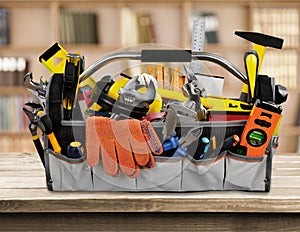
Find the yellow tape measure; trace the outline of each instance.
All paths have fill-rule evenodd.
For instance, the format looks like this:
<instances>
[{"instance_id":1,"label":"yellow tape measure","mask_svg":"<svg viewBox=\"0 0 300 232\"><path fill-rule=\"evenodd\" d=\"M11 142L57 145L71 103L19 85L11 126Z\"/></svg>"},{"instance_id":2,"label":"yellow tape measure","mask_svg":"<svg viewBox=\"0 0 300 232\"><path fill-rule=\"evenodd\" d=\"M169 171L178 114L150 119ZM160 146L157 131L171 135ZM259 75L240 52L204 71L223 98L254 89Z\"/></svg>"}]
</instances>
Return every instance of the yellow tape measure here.
<instances>
[{"instance_id":1,"label":"yellow tape measure","mask_svg":"<svg viewBox=\"0 0 300 232\"><path fill-rule=\"evenodd\" d=\"M51 74L58 73L64 73L65 64L66 62L66 58L68 53L60 44L56 43L53 45L39 57L39 61L49 70Z\"/></svg>"}]
</instances>

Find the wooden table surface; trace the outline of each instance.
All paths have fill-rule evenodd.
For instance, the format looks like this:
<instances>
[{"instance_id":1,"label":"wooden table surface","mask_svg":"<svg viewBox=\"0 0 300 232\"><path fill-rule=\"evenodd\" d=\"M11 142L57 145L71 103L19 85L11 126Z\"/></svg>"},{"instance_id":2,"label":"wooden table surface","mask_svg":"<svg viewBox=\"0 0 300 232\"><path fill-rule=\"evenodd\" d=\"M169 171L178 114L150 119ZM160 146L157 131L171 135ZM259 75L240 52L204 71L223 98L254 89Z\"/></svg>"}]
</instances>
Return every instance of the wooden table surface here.
<instances>
[{"instance_id":1,"label":"wooden table surface","mask_svg":"<svg viewBox=\"0 0 300 232\"><path fill-rule=\"evenodd\" d=\"M44 170L37 154L23 153L0 153L0 228L9 229L11 223L15 223L15 215L22 215L24 219L18 221L20 226L34 219L34 229L31 224L31 230L40 229L39 224L54 226L51 220L61 220L66 219L70 225L64 229L86 230L88 225L93 230L101 218L102 229L117 228L112 226L120 225L120 228L131 230L140 228L135 224L138 217L140 225L143 230L149 230L144 227L149 222L153 231L158 225L161 218L166 223L170 222L168 229L182 228L176 224L195 230L195 222L200 229L214 222L214 229L227 227L231 229L239 229L239 224L243 229L242 222L256 220L249 229L262 228L256 226L266 224L273 226L276 222L279 229L293 229L300 228L297 217L300 210L300 154L274 155L271 189L270 193L258 192L226 191L194 192L190 193L141 193L107 192L51 192L46 189ZM221 219L222 223L217 228L217 220ZM183 219L190 220L188 226ZM50 220L46 215L52 215ZM153 226L153 216L156 220ZM85 220L85 223L78 223ZM288 218L286 213L290 213ZM124 227L125 223L129 227Z\"/></svg>"}]
</instances>

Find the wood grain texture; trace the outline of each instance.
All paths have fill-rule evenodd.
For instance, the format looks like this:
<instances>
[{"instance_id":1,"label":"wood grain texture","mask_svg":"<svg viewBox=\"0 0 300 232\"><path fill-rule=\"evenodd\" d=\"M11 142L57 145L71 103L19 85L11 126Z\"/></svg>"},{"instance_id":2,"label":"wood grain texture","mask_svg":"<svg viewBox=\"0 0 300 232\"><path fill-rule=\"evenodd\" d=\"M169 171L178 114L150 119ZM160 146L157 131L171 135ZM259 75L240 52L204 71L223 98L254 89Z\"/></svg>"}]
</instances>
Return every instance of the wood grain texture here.
<instances>
[{"instance_id":1,"label":"wood grain texture","mask_svg":"<svg viewBox=\"0 0 300 232\"><path fill-rule=\"evenodd\" d=\"M47 190L45 182L46 182L44 171L37 154L25 153L0 153L0 213L9 213L42 212L46 213L87 212L185 212L264 212L300 212L300 156L294 154L275 156L273 164L273 173L271 189L270 193L260 192L226 191L195 192L183 193L158 193L154 192L146 193L110 192L51 192Z\"/></svg>"},{"instance_id":2,"label":"wood grain texture","mask_svg":"<svg viewBox=\"0 0 300 232\"><path fill-rule=\"evenodd\" d=\"M59 214L47 213L43 214L29 213L24 214L0 214L0 231L252 231L300 231L299 214L262 214L244 213L242 214L234 213L168 213L112 213L90 213L86 214L78 213L67 214L63 213Z\"/></svg>"}]
</instances>

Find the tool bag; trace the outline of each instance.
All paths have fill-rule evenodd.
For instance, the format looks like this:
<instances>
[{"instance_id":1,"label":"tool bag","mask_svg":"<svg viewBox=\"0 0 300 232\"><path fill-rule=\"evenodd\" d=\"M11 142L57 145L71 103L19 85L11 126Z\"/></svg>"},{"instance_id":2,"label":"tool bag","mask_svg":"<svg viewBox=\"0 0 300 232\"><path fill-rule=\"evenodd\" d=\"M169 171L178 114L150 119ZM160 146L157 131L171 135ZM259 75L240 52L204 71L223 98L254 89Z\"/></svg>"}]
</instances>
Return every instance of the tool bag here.
<instances>
[{"instance_id":1,"label":"tool bag","mask_svg":"<svg viewBox=\"0 0 300 232\"><path fill-rule=\"evenodd\" d=\"M269 191L271 182L272 159L278 137L276 133L266 133L267 138L263 138L265 149L262 154L252 154L241 149L221 149L225 138L236 135L242 139L246 129L250 130L246 139L254 140L262 134L250 133L255 128L255 124L250 124L250 113L253 107L247 109L248 113L246 119L226 120L226 115L233 112L226 112L210 111L211 118L217 113L223 113L225 120L197 121L178 123L175 128L177 137L183 137L190 129L199 127L203 131L200 137L187 146L185 156L173 156L178 147L167 150L160 155L154 156L155 164L153 169L141 168L138 177L131 178L121 173L118 177L110 176L105 172L101 158L96 166L90 167L86 161L86 151L80 158L70 158L66 156L69 143L79 141L82 145L86 145L86 120L82 116L82 112L73 113L74 117L69 120L63 120L63 100L62 93L64 75L55 73L48 81L46 96L45 110L51 120L54 134L61 147L61 153L55 152L47 136L44 134L44 147L45 169L48 189L52 191L144 191L167 191L176 192L222 190ZM97 61L80 75L84 78L88 78L108 63L120 59L133 59L145 62L190 62L192 58L211 61L220 64L240 79L244 76L237 68L220 58L210 53L193 54L185 51L175 50L171 51L165 50L147 50L139 52L123 52L111 54ZM204 153L201 137L215 138L216 142L214 149L211 144L205 151L207 155L200 159L195 157ZM162 144L164 144L162 133L165 121L154 121L150 122ZM253 144L251 152L255 153L262 144ZM267 123L258 117L255 122L259 122L257 127L264 128L262 122ZM80 109L77 102L73 111ZM273 112L271 105L266 112ZM235 108L232 102L230 102L229 107ZM249 133L255 139L249 137ZM266 127L271 127L267 124Z\"/></svg>"}]
</instances>

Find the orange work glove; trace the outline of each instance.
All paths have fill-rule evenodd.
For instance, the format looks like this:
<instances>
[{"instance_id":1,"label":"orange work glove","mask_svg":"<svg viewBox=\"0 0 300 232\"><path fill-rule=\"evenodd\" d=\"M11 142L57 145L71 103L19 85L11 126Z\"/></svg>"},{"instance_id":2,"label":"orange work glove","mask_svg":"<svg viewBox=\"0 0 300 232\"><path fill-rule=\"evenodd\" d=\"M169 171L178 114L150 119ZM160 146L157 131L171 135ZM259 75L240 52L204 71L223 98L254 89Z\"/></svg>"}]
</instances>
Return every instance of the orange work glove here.
<instances>
[{"instance_id":1,"label":"orange work glove","mask_svg":"<svg viewBox=\"0 0 300 232\"><path fill-rule=\"evenodd\" d=\"M86 121L86 140L87 162L89 166L93 167L97 165L99 161L100 153L102 154L102 159L106 160L106 163L110 162L108 166L109 171L106 166L106 173L112 176L119 176L119 172L116 153L115 148L114 135L112 130L111 121L109 118L101 117L89 117Z\"/></svg>"},{"instance_id":2,"label":"orange work glove","mask_svg":"<svg viewBox=\"0 0 300 232\"><path fill-rule=\"evenodd\" d=\"M162 146L154 130L149 122L145 120L141 121L134 119L121 120L119 121L103 117L91 117L87 119L86 131L87 139L86 137L87 161L90 166L95 166L99 161L99 151L100 149L104 169L107 174L113 176L118 176L120 170L126 175L133 178L137 177L141 171L139 167L154 168L154 158L152 154L153 153L158 155L162 153Z\"/></svg>"}]
</instances>

